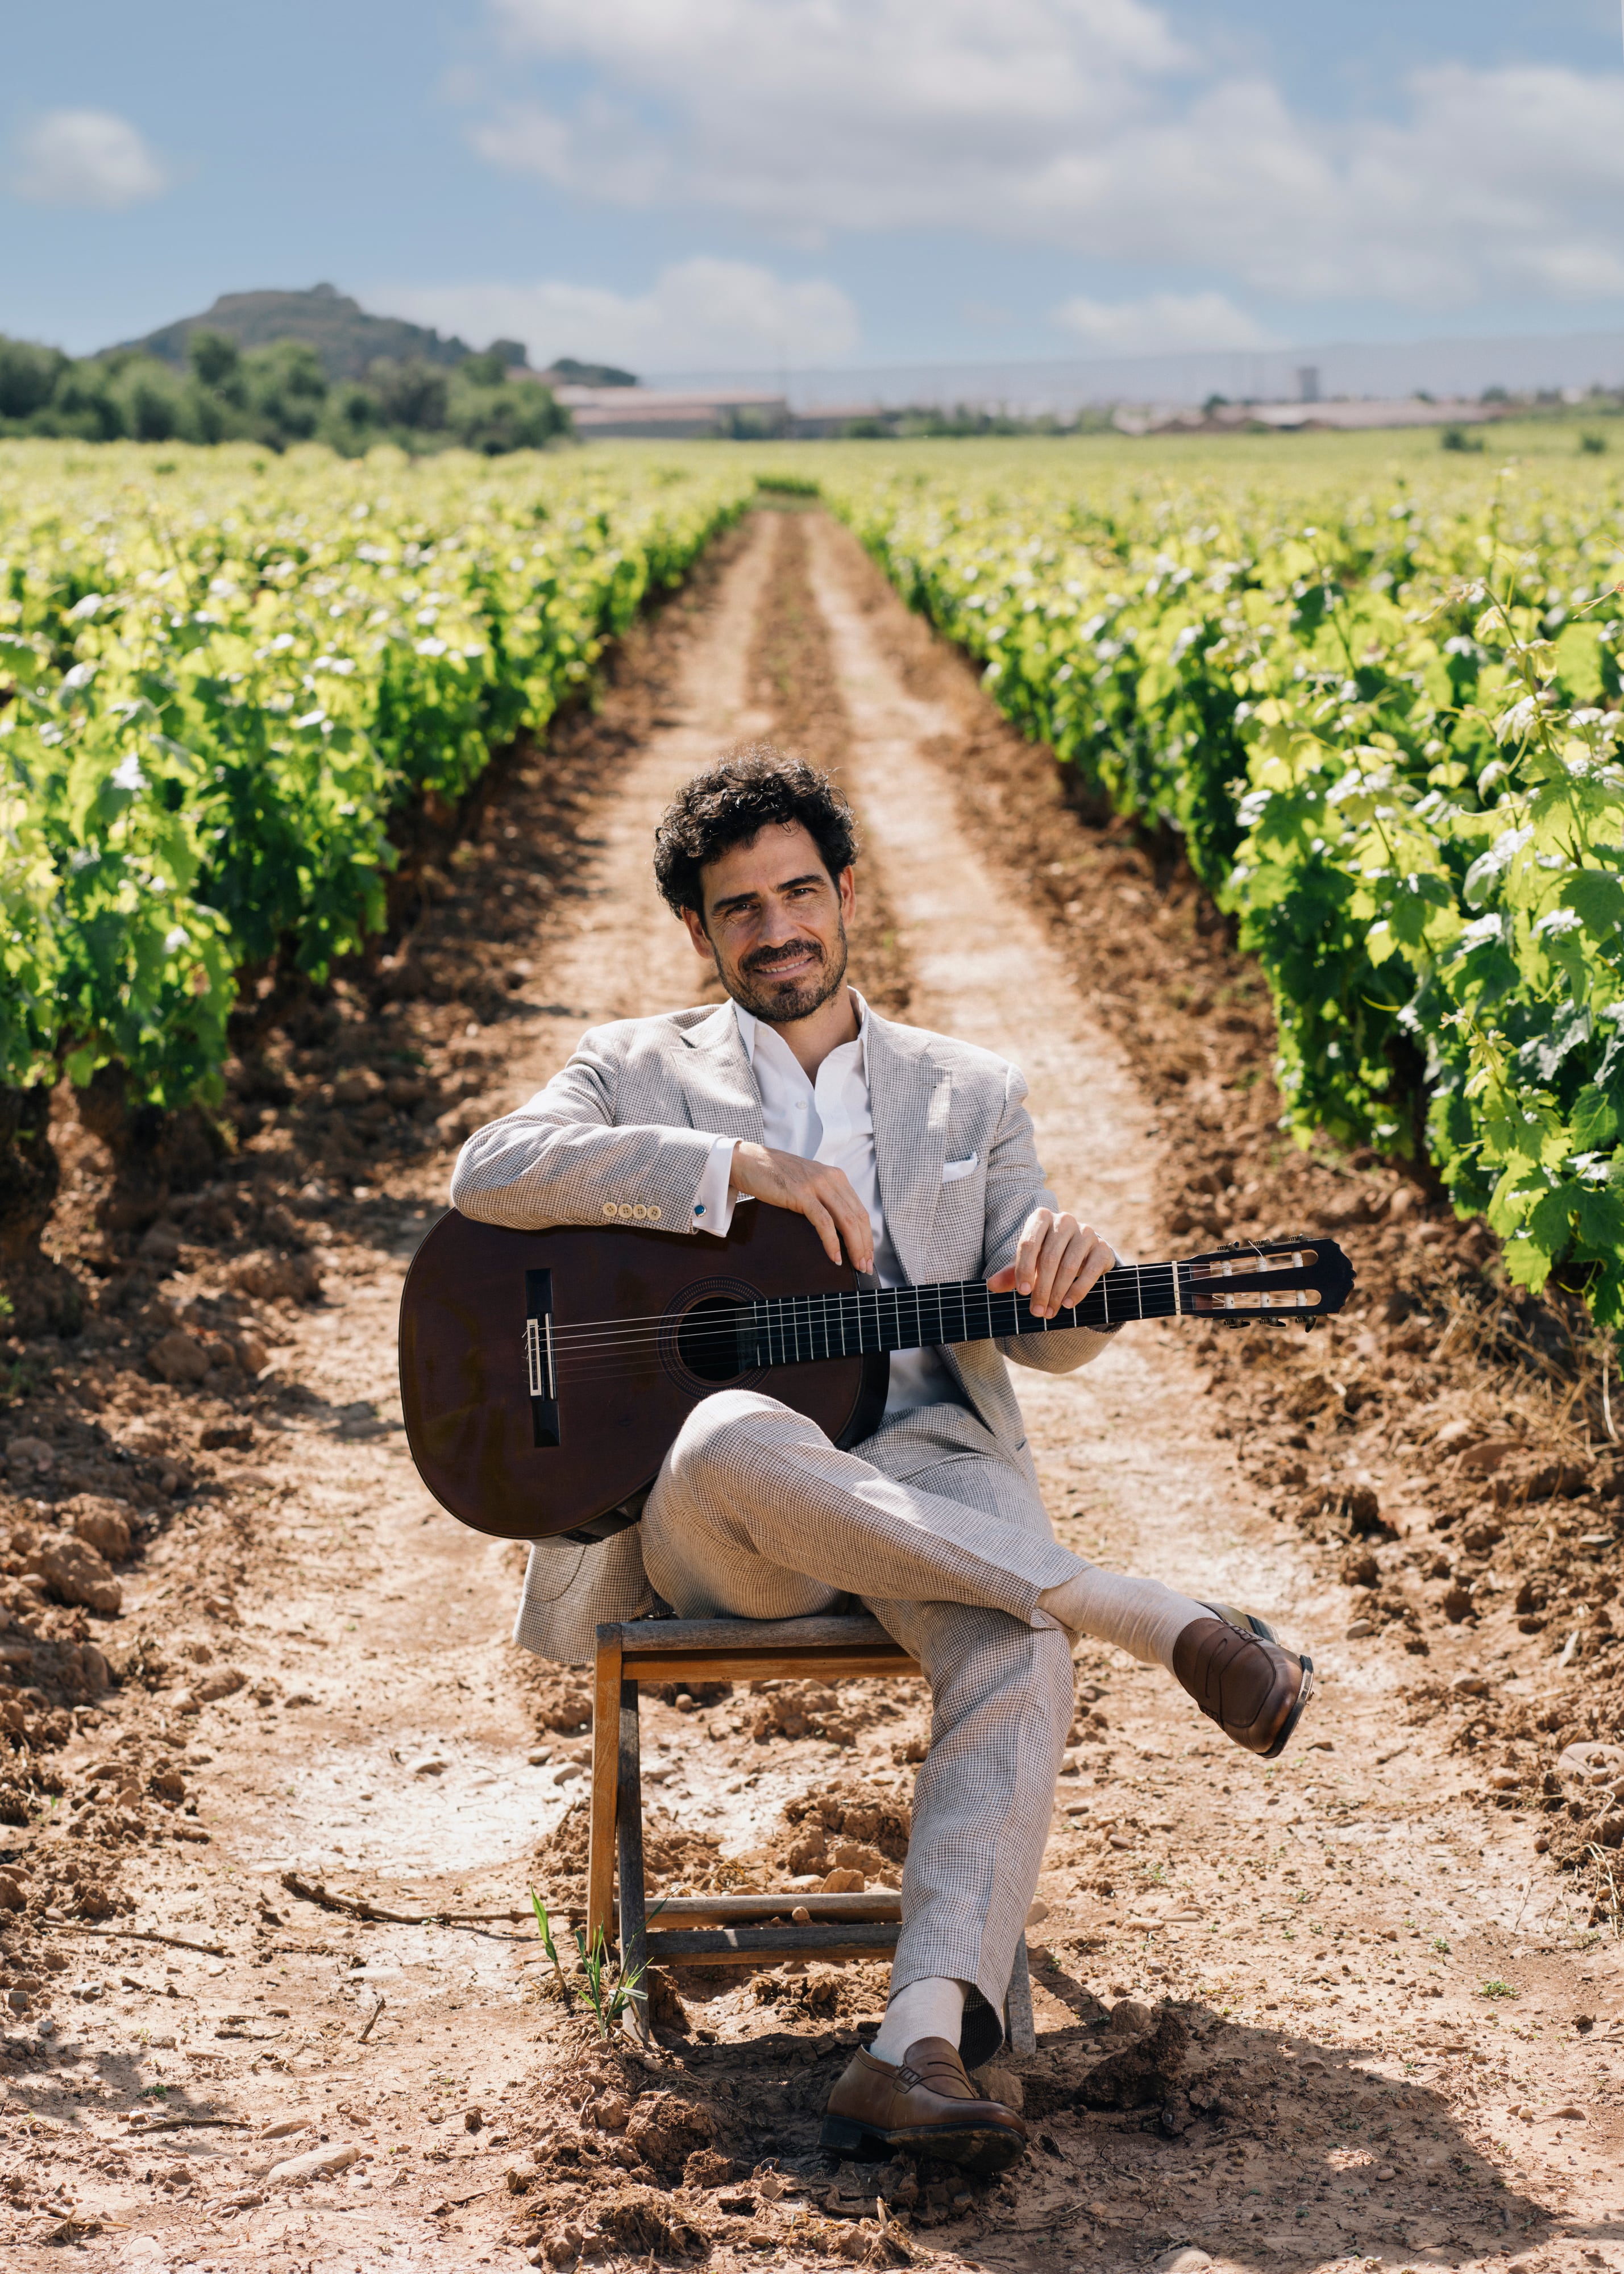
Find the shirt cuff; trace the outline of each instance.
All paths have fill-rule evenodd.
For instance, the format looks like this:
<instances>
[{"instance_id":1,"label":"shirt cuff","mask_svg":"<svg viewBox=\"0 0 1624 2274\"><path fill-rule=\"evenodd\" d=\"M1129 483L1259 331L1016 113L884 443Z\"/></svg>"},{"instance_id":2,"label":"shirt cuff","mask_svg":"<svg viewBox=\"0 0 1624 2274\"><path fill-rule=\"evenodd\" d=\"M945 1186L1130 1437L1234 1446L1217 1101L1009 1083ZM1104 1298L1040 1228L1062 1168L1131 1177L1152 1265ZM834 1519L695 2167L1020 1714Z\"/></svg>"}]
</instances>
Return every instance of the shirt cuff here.
<instances>
[{"instance_id":1,"label":"shirt cuff","mask_svg":"<svg viewBox=\"0 0 1624 2274\"><path fill-rule=\"evenodd\" d=\"M736 1139L718 1136L712 1141L710 1155L694 1196L689 1228L721 1238L729 1231L738 1195L731 1191L729 1181Z\"/></svg>"}]
</instances>

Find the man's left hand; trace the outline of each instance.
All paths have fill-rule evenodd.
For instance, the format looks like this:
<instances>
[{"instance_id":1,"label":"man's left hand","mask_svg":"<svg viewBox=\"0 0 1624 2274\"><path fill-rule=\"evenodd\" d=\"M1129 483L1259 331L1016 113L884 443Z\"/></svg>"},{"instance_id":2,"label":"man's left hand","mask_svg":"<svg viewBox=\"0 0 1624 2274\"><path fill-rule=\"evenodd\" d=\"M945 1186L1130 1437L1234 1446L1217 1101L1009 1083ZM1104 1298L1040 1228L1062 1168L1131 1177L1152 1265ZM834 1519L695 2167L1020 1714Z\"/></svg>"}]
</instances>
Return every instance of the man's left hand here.
<instances>
[{"instance_id":1,"label":"man's left hand","mask_svg":"<svg viewBox=\"0 0 1624 2274\"><path fill-rule=\"evenodd\" d=\"M987 1284L993 1292L1017 1291L1027 1299L1034 1316L1048 1317L1079 1303L1101 1276L1116 1263L1114 1251L1101 1235L1068 1212L1056 1213L1041 1207L1032 1213L1023 1229L1016 1261L989 1278Z\"/></svg>"}]
</instances>

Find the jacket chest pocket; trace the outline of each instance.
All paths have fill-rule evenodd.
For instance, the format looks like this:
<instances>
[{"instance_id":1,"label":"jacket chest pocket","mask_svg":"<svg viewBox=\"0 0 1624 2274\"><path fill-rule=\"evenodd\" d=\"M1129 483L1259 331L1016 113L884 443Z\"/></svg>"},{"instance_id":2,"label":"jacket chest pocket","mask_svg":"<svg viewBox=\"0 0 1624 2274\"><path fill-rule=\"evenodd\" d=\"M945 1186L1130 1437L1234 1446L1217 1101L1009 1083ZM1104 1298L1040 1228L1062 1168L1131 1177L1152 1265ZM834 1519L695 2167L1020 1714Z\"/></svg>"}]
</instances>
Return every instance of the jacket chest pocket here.
<instances>
[{"instance_id":1,"label":"jacket chest pocket","mask_svg":"<svg viewBox=\"0 0 1624 2274\"><path fill-rule=\"evenodd\" d=\"M977 1275L985 1241L985 1168L979 1153L974 1152L944 1162L933 1215L931 1244L934 1265L942 1276L965 1279Z\"/></svg>"}]
</instances>

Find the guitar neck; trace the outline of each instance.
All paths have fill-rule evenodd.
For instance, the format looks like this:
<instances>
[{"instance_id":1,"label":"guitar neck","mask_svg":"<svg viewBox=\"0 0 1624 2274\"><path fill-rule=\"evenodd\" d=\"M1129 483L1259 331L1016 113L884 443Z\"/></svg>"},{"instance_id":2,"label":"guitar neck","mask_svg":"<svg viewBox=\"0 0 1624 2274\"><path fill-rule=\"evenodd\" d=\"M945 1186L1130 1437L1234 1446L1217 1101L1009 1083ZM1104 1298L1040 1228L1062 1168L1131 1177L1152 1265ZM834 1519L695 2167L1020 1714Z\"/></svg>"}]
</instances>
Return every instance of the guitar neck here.
<instances>
[{"instance_id":1,"label":"guitar neck","mask_svg":"<svg viewBox=\"0 0 1624 2274\"><path fill-rule=\"evenodd\" d=\"M980 1280L761 1299L743 1306L739 1332L748 1366L761 1367L1068 1331L1079 1326L1101 1331L1126 1321L1176 1315L1192 1310L1188 1263L1117 1264L1102 1276L1081 1303L1043 1318L1034 1314L1026 1299L1014 1293L994 1293Z\"/></svg>"}]
</instances>

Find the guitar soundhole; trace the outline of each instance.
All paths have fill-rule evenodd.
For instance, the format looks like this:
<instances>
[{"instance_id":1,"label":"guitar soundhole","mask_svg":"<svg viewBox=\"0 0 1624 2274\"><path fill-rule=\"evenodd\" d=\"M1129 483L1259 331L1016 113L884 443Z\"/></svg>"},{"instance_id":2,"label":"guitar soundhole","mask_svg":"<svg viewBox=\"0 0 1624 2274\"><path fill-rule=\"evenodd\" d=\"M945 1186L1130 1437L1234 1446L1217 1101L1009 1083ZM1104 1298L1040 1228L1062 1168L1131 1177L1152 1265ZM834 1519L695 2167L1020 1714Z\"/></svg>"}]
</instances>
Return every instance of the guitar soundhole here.
<instances>
[{"instance_id":1,"label":"guitar soundhole","mask_svg":"<svg viewBox=\"0 0 1624 2274\"><path fill-rule=\"evenodd\" d=\"M741 1365L738 1334L740 1306L727 1298L717 1296L700 1300L685 1314L677 1328L677 1351L680 1360L691 1374L704 1382L719 1384L737 1380L748 1369Z\"/></svg>"}]
</instances>

